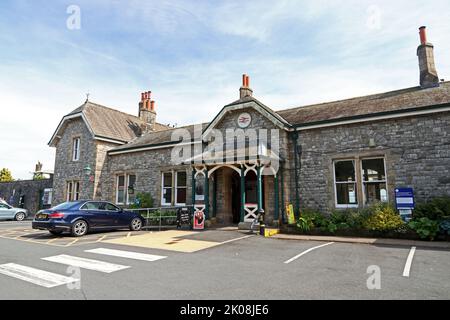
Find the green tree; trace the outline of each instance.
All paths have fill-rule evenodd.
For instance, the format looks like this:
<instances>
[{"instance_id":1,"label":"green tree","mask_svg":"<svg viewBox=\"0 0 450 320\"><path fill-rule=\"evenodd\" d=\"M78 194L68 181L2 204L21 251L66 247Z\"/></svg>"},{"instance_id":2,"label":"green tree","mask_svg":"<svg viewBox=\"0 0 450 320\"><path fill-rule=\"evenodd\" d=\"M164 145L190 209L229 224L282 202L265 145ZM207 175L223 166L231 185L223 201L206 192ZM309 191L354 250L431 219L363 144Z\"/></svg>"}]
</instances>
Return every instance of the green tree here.
<instances>
[{"instance_id":1,"label":"green tree","mask_svg":"<svg viewBox=\"0 0 450 320\"><path fill-rule=\"evenodd\" d=\"M14 180L13 178L10 170L6 168L4 168L0 170L0 182L10 182Z\"/></svg>"},{"instance_id":2,"label":"green tree","mask_svg":"<svg viewBox=\"0 0 450 320\"><path fill-rule=\"evenodd\" d=\"M41 173L34 173L33 176L33 180L44 180L45 178L43 174Z\"/></svg>"}]
</instances>

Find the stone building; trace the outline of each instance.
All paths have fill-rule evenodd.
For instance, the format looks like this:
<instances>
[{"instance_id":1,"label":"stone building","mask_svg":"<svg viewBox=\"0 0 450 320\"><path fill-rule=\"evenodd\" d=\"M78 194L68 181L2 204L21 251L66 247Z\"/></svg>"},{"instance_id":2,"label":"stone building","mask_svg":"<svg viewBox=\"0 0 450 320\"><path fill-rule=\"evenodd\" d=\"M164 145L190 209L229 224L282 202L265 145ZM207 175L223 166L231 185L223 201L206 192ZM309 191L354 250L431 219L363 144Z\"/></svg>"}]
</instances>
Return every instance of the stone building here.
<instances>
[{"instance_id":1,"label":"stone building","mask_svg":"<svg viewBox=\"0 0 450 320\"><path fill-rule=\"evenodd\" d=\"M137 192L148 192L153 196L156 206L175 206L194 205L196 212L204 212L207 218L215 217L219 223L250 223L262 208L269 223L281 221L287 204L293 204L297 212L304 207L329 212L336 209L362 207L374 201L394 202L394 188L413 187L417 200L425 200L437 196L450 195L450 82L439 81L434 62L433 47L426 39L425 27L420 30L421 43L417 51L420 70L420 86L345 100L276 111L254 98L248 76L244 75L238 100L223 107L210 122L178 128L170 128L157 123L155 105L148 92L142 94L137 117L87 101L62 119L50 142L56 149L54 192L54 202L86 198L109 200L119 205L126 206L133 202Z\"/></svg>"}]
</instances>

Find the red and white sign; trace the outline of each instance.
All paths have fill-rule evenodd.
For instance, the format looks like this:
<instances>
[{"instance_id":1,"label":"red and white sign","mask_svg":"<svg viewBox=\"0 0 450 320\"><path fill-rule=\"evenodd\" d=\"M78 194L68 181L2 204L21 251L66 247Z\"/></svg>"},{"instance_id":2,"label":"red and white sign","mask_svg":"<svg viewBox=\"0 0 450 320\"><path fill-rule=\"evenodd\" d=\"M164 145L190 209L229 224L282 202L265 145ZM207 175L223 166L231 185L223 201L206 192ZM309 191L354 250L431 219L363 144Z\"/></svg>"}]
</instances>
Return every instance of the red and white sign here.
<instances>
[{"instance_id":1,"label":"red and white sign","mask_svg":"<svg viewBox=\"0 0 450 320\"><path fill-rule=\"evenodd\" d=\"M203 230L204 228L205 219L205 215L203 211L199 211L194 214L194 220L193 229L196 230Z\"/></svg>"},{"instance_id":2,"label":"red and white sign","mask_svg":"<svg viewBox=\"0 0 450 320\"><path fill-rule=\"evenodd\" d=\"M250 125L252 118L251 120L251 115L248 113L243 113L239 115L238 120L238 126L243 129L248 127Z\"/></svg>"}]
</instances>

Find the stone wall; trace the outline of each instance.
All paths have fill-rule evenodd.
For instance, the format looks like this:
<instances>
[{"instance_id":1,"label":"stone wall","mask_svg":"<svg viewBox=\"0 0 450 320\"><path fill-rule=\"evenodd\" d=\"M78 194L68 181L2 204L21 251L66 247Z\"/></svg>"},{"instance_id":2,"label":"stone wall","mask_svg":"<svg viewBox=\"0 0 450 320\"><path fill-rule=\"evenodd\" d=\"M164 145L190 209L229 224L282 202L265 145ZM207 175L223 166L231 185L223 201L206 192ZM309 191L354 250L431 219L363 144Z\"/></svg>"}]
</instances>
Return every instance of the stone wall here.
<instances>
[{"instance_id":1,"label":"stone wall","mask_svg":"<svg viewBox=\"0 0 450 320\"><path fill-rule=\"evenodd\" d=\"M41 197L44 190L48 188L52 188L53 184L53 179L45 179L43 180L25 180L9 182L4 182L0 183L0 197L4 199L11 205L15 207L19 207L19 201L21 196L24 196L24 208L28 210L32 217L36 212L40 210Z\"/></svg>"},{"instance_id":2,"label":"stone wall","mask_svg":"<svg viewBox=\"0 0 450 320\"><path fill-rule=\"evenodd\" d=\"M81 117L68 121L63 134L56 147L54 175L54 204L66 201L66 185L67 181L80 181L80 199L91 199L94 194L94 185L84 173L84 169L88 164L92 169L96 168L96 145L91 134ZM80 161L72 161L72 149L73 139L80 136Z\"/></svg>"},{"instance_id":3,"label":"stone wall","mask_svg":"<svg viewBox=\"0 0 450 320\"><path fill-rule=\"evenodd\" d=\"M333 168L333 159L356 159L358 163L361 158L370 157L385 157L388 188L389 201L394 202L394 188L399 187L410 187L414 188L416 200L421 201L437 196L450 195L450 112L423 116L409 117L372 122L301 131L299 135L298 143L301 148L301 163L299 187L301 208L311 208L329 212L335 208L335 198ZM369 147L370 138L374 139L375 146ZM294 190L296 184L292 180L290 188Z\"/></svg>"},{"instance_id":4,"label":"stone wall","mask_svg":"<svg viewBox=\"0 0 450 320\"><path fill-rule=\"evenodd\" d=\"M173 170L180 171L184 170L187 174L187 204L191 204L191 180L192 172L189 166L177 166L171 165L171 154L172 148L161 148L163 149L150 150L142 152L138 152L115 155L108 155L107 164L102 172L101 181L101 199L116 202L116 177L120 174L131 174L136 175L135 193L145 192L150 193L154 200L154 206L161 206L161 189L162 173Z\"/></svg>"}]
</instances>

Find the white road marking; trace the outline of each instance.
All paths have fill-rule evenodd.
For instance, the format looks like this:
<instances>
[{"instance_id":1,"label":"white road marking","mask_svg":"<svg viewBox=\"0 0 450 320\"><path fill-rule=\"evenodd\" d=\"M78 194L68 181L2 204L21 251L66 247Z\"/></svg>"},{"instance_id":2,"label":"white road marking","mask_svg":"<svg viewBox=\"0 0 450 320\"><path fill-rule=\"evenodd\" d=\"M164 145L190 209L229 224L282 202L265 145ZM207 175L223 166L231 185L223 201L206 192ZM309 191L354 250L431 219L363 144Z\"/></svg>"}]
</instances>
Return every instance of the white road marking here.
<instances>
[{"instance_id":1,"label":"white road marking","mask_svg":"<svg viewBox=\"0 0 450 320\"><path fill-rule=\"evenodd\" d=\"M126 258L145 261L149 261L151 262L167 258L167 256L162 256L156 255L146 254L135 252L118 250L103 248L95 248L97 249L85 250L85 252L99 254Z\"/></svg>"},{"instance_id":2,"label":"white road marking","mask_svg":"<svg viewBox=\"0 0 450 320\"><path fill-rule=\"evenodd\" d=\"M72 266L106 273L110 273L124 269L130 268L130 266L126 266L115 264L110 263L102 261L94 260L78 257L63 254L63 255L54 256L45 258L41 258L44 260L53 262Z\"/></svg>"},{"instance_id":3,"label":"white road marking","mask_svg":"<svg viewBox=\"0 0 450 320\"><path fill-rule=\"evenodd\" d=\"M409 254L407 258L403 273L404 278L405 277L409 277L410 273L410 271L413 259L415 253L416 247L411 247Z\"/></svg>"},{"instance_id":4,"label":"white road marking","mask_svg":"<svg viewBox=\"0 0 450 320\"><path fill-rule=\"evenodd\" d=\"M248 235L246 236L245 236L229 240L222 242L219 244L224 244L240 240L244 239L255 236L253 235Z\"/></svg>"},{"instance_id":5,"label":"white road marking","mask_svg":"<svg viewBox=\"0 0 450 320\"><path fill-rule=\"evenodd\" d=\"M79 279L72 278L38 269L12 263L0 265L0 274L3 274L9 276L32 283L43 287L50 288L62 285L79 281Z\"/></svg>"},{"instance_id":6,"label":"white road marking","mask_svg":"<svg viewBox=\"0 0 450 320\"><path fill-rule=\"evenodd\" d=\"M306 250L283 263L288 264L304 255L316 249L333 244L335 242L330 242L328 243L314 247L311 248Z\"/></svg>"}]
</instances>

